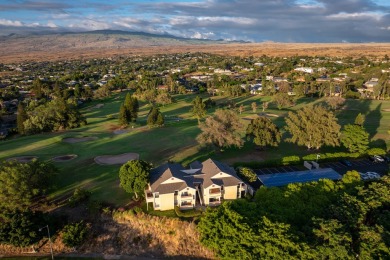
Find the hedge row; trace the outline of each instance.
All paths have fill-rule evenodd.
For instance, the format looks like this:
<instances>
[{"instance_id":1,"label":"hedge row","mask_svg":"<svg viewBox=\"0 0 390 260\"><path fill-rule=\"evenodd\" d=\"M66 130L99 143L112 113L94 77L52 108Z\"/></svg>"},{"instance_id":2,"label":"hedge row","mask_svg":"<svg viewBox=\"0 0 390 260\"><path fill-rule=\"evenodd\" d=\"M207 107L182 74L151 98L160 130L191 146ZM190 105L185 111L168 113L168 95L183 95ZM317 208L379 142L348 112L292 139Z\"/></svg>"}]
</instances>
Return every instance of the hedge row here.
<instances>
[{"instance_id":1,"label":"hedge row","mask_svg":"<svg viewBox=\"0 0 390 260\"><path fill-rule=\"evenodd\" d=\"M306 155L302 157L296 156L287 156L280 159L269 160L265 161L249 162L237 162L233 165L235 168L240 167L246 167L254 169L265 167L275 167L283 165L296 165L301 164L305 161L317 161L317 155L319 155L318 161L323 162L332 161L342 159L348 159L353 158L353 159L367 155L382 155L386 154L386 151L380 148L372 148L367 150L365 154L344 152L326 153L318 153L314 154Z\"/></svg>"},{"instance_id":2,"label":"hedge row","mask_svg":"<svg viewBox=\"0 0 390 260\"><path fill-rule=\"evenodd\" d=\"M193 209L181 211L179 207L177 206L175 206L175 212L178 217L187 217L185 218L192 217L196 217L201 215L202 213L203 212Z\"/></svg>"}]
</instances>

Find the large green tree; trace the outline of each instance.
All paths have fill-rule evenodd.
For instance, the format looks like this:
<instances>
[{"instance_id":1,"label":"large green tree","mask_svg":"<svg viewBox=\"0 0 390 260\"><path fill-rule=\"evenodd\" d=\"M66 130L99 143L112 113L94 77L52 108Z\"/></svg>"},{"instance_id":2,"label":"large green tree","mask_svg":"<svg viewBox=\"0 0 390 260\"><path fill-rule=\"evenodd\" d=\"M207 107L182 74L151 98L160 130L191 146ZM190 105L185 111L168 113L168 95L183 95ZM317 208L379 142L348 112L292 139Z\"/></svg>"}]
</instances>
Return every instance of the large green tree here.
<instances>
[{"instance_id":1,"label":"large green tree","mask_svg":"<svg viewBox=\"0 0 390 260\"><path fill-rule=\"evenodd\" d=\"M334 146L339 146L340 127L334 114L321 106L305 106L305 107L295 112L289 112L285 120L287 125L286 130L290 133L291 137L287 138L287 141L305 146L309 149L320 149L323 145Z\"/></svg>"},{"instance_id":2,"label":"large green tree","mask_svg":"<svg viewBox=\"0 0 390 260\"><path fill-rule=\"evenodd\" d=\"M206 104L203 102L201 97L197 96L196 97L192 102L193 106L190 112L194 115L193 116L197 118L199 124L201 118L205 117L206 113Z\"/></svg>"},{"instance_id":3,"label":"large green tree","mask_svg":"<svg viewBox=\"0 0 390 260\"><path fill-rule=\"evenodd\" d=\"M129 93L127 93L125 98L124 105L124 106L126 110L128 121L128 123L133 122L135 122L138 116L139 107L139 103L137 98L133 96Z\"/></svg>"},{"instance_id":4,"label":"large green tree","mask_svg":"<svg viewBox=\"0 0 390 260\"><path fill-rule=\"evenodd\" d=\"M241 131L243 127L237 114L232 110L224 110L218 109L213 116L206 118L205 122L201 123L199 126L202 132L196 137L197 141L201 144L205 144L212 145L220 149L226 147L235 146L240 147L243 145L243 141L241 137Z\"/></svg>"},{"instance_id":5,"label":"large green tree","mask_svg":"<svg viewBox=\"0 0 390 260\"><path fill-rule=\"evenodd\" d=\"M122 126L127 126L131 120L130 121L129 114L128 112L127 114L126 108L123 103L120 107L118 118L119 124Z\"/></svg>"},{"instance_id":6,"label":"large green tree","mask_svg":"<svg viewBox=\"0 0 390 260\"><path fill-rule=\"evenodd\" d=\"M361 126L360 125L356 125L348 124L349 125L345 125L341 135L341 143L352 153L353 153L357 152L362 154L363 153L368 149L369 141L369 135L367 131Z\"/></svg>"},{"instance_id":7,"label":"large green tree","mask_svg":"<svg viewBox=\"0 0 390 260\"><path fill-rule=\"evenodd\" d=\"M36 243L46 234L45 230L40 232L39 229L47 223L45 215L39 211L34 212L25 208L24 210L18 210L6 212L2 212L2 220L0 223L0 243L9 244L20 247L24 247L29 246Z\"/></svg>"},{"instance_id":8,"label":"large green tree","mask_svg":"<svg viewBox=\"0 0 390 260\"><path fill-rule=\"evenodd\" d=\"M269 118L265 117L257 117L259 118L252 119L246 130L246 134L247 138L253 141L257 145L261 147L270 146L278 146L281 140L281 134L278 128Z\"/></svg>"},{"instance_id":9,"label":"large green tree","mask_svg":"<svg viewBox=\"0 0 390 260\"><path fill-rule=\"evenodd\" d=\"M120 185L126 192L130 193L134 193L136 198L138 198L138 193L142 193L146 187L149 181L149 172L151 168L150 164L142 160L131 160L120 167L119 173Z\"/></svg>"},{"instance_id":10,"label":"large green tree","mask_svg":"<svg viewBox=\"0 0 390 260\"><path fill-rule=\"evenodd\" d=\"M158 126L162 126L164 123L164 118L162 114L159 109L155 106L153 106L150 110L147 117L147 123L149 127Z\"/></svg>"},{"instance_id":11,"label":"large green tree","mask_svg":"<svg viewBox=\"0 0 390 260\"><path fill-rule=\"evenodd\" d=\"M52 186L52 177L58 171L51 163L34 160L29 163L19 163L15 161L3 162L0 165L0 209L24 209L30 206L36 197L44 194Z\"/></svg>"}]
</instances>

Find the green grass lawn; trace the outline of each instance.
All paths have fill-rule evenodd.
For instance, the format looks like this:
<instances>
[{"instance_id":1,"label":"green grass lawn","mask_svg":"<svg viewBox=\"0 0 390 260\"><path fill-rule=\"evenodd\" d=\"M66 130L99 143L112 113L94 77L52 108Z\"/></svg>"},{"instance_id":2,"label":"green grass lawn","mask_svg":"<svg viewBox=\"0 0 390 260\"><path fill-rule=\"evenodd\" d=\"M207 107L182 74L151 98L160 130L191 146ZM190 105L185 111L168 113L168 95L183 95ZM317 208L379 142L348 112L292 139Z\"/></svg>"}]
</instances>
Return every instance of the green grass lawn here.
<instances>
[{"instance_id":1,"label":"green grass lawn","mask_svg":"<svg viewBox=\"0 0 390 260\"><path fill-rule=\"evenodd\" d=\"M191 102L195 95L174 95L176 102L159 108L167 118L166 127L150 129L146 127L146 116L150 108L149 104L141 103L139 116L136 126L130 132L118 135L113 134L113 130L118 128L117 120L113 116L117 115L120 105L123 101L126 93L120 93L106 99L89 103L81 110L88 120L88 125L75 129L63 132L17 137L0 142L0 160L22 155L34 155L44 160L48 160L56 156L68 154L78 154L77 158L68 162L54 163L61 170L56 179L56 187L50 195L52 198L71 193L78 187L83 187L93 191L92 198L119 206L127 204L132 197L119 188L118 173L120 166L105 166L97 165L93 160L96 156L110 154L114 155L129 152L139 153L141 159L151 162L156 166L169 160L187 164L194 160L202 160L210 157L230 163L243 160L258 160L275 159L290 155L304 155L309 153L306 148L282 142L279 148L258 152L253 144L247 143L240 149L232 148L226 149L223 153L201 148L195 139L200 132L196 119L190 117ZM390 113L383 110L390 110L390 102L370 100L347 100L345 109L335 112L340 124L352 123L359 111L367 116L365 125L376 145L387 149L390 144L390 136L387 131L390 130ZM258 106L257 113L261 112L261 102L270 100L270 97L248 96L233 99L236 104L245 106L245 110L241 116L243 124L247 125L255 114L251 111L251 102L257 102ZM271 104L265 112L279 116L271 118L279 127L284 128L284 118L289 111L293 111L311 103L319 103L323 101L316 99L304 98L297 101L297 105L285 110L279 110ZM81 137L83 136L95 136L96 140L80 143L66 143L61 140L66 137ZM334 148L324 147L321 152L335 151L342 148ZM227 101L222 97L213 97L218 104ZM100 109L93 108L98 104L104 104ZM168 119L180 117L180 121ZM216 109L210 109L210 114Z\"/></svg>"}]
</instances>

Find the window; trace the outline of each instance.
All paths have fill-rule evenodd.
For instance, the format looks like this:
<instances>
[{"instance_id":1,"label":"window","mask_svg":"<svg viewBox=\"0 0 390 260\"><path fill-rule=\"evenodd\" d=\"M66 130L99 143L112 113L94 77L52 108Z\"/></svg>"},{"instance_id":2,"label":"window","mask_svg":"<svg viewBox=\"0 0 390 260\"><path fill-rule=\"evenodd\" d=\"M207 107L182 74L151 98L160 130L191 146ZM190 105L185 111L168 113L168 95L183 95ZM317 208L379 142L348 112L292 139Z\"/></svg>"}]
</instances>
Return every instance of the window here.
<instances>
[{"instance_id":1,"label":"window","mask_svg":"<svg viewBox=\"0 0 390 260\"><path fill-rule=\"evenodd\" d=\"M159 193L157 191L155 194L154 192L154 197L157 198L159 198Z\"/></svg>"},{"instance_id":2,"label":"window","mask_svg":"<svg viewBox=\"0 0 390 260\"><path fill-rule=\"evenodd\" d=\"M178 191L176 191L178 190L174 191L174 195L178 195Z\"/></svg>"}]
</instances>

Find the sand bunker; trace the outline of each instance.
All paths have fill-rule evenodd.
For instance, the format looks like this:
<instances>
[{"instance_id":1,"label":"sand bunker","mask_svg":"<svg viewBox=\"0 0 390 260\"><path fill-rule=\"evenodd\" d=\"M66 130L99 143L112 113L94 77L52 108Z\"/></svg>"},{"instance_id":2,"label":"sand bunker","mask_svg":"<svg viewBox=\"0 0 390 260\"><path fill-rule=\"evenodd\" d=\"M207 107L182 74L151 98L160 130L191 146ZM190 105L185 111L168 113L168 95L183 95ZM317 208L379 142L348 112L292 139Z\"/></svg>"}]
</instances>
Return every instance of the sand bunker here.
<instances>
[{"instance_id":1,"label":"sand bunker","mask_svg":"<svg viewBox=\"0 0 390 260\"><path fill-rule=\"evenodd\" d=\"M98 104L92 108L97 109L98 109L104 106L104 104L100 104L102 103Z\"/></svg>"},{"instance_id":2,"label":"sand bunker","mask_svg":"<svg viewBox=\"0 0 390 260\"><path fill-rule=\"evenodd\" d=\"M386 112L390 112L390 109L382 109L382 111Z\"/></svg>"},{"instance_id":3,"label":"sand bunker","mask_svg":"<svg viewBox=\"0 0 390 260\"><path fill-rule=\"evenodd\" d=\"M108 155L98 156L94 158L95 162L98 164L104 165L108 165L123 164L131 160L135 160L139 159L139 154L135 153L123 153L125 154L115 155Z\"/></svg>"},{"instance_id":4,"label":"sand bunker","mask_svg":"<svg viewBox=\"0 0 390 260\"><path fill-rule=\"evenodd\" d=\"M79 138L64 138L63 141L69 143L74 143L85 142L95 140L98 138L96 137L81 137Z\"/></svg>"},{"instance_id":5,"label":"sand bunker","mask_svg":"<svg viewBox=\"0 0 390 260\"><path fill-rule=\"evenodd\" d=\"M118 130L114 130L113 133L113 134L117 135L126 133L130 132L130 129L116 129Z\"/></svg>"},{"instance_id":6,"label":"sand bunker","mask_svg":"<svg viewBox=\"0 0 390 260\"><path fill-rule=\"evenodd\" d=\"M39 157L35 156L22 156L18 157L15 157L9 158L5 161L15 161L23 163L27 163L33 161L31 160L36 159Z\"/></svg>"},{"instance_id":7,"label":"sand bunker","mask_svg":"<svg viewBox=\"0 0 390 260\"><path fill-rule=\"evenodd\" d=\"M72 160L78 157L77 156L76 154L68 154L70 155L65 155L57 156L52 158L52 161L57 162L64 162Z\"/></svg>"}]
</instances>

